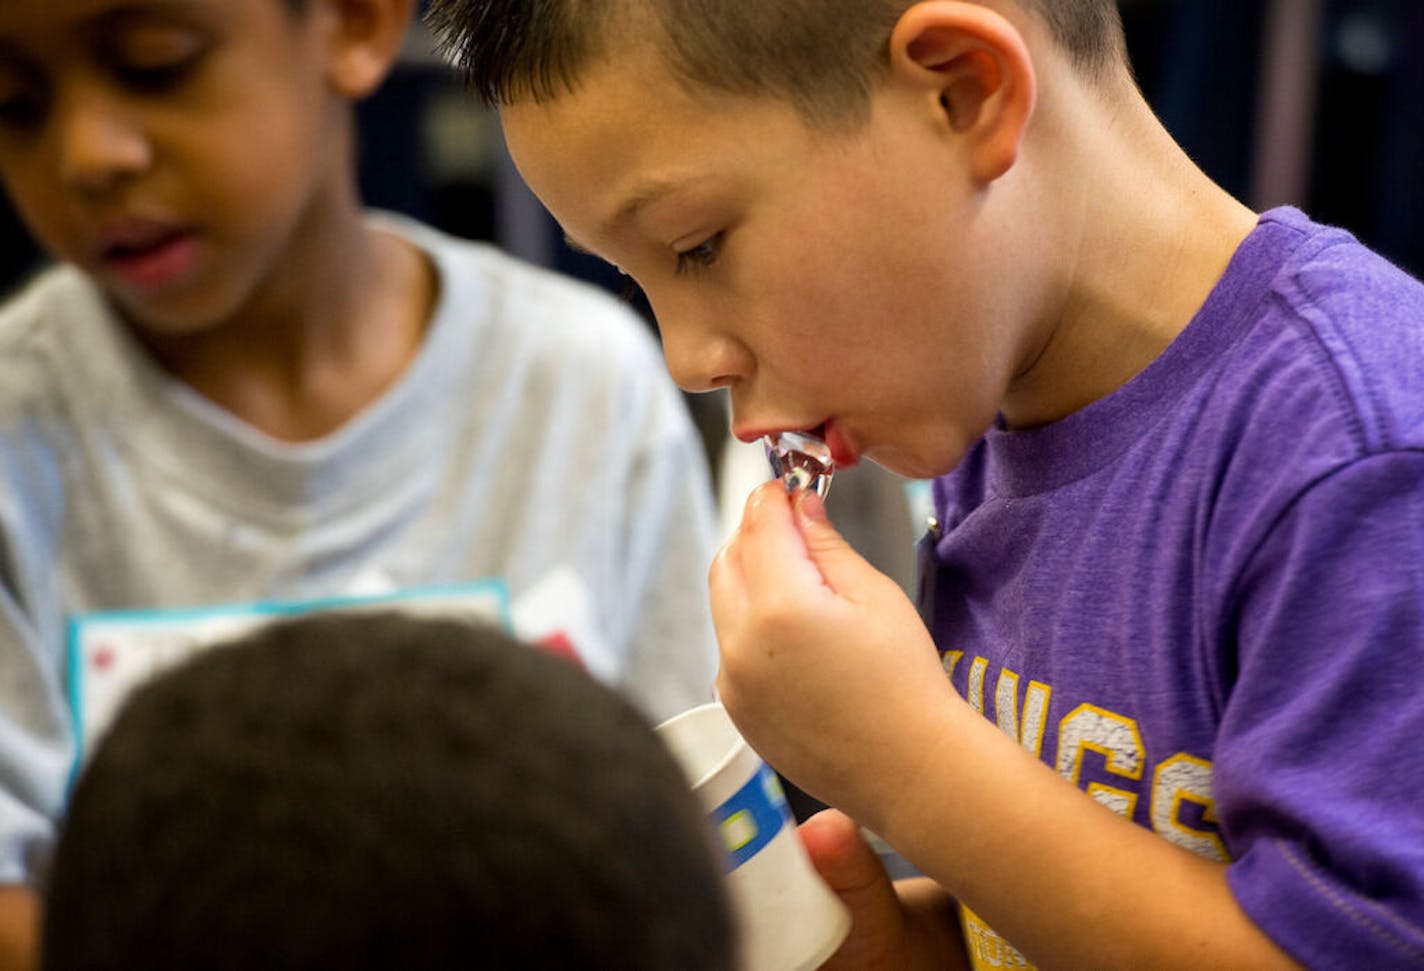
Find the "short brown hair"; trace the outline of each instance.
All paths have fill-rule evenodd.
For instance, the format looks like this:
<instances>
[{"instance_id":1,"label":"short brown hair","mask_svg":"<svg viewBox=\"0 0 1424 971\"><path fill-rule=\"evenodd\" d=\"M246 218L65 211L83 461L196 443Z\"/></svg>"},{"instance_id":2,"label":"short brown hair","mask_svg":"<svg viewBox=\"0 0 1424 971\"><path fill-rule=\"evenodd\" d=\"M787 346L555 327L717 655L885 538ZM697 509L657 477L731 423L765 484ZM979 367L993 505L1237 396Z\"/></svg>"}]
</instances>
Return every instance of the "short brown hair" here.
<instances>
[{"instance_id":1,"label":"short brown hair","mask_svg":"<svg viewBox=\"0 0 1424 971\"><path fill-rule=\"evenodd\" d=\"M647 8L625 0L430 0L427 18L444 51L464 74L470 87L490 106L526 99L544 100L573 87L593 63L612 55L613 29L640 10L649 10L660 28L656 42L672 69L689 83L738 94L778 96L789 101L810 121L832 121L862 114L871 90L886 70L886 47L893 25L915 0L755 0L657 0ZM1081 69L1099 73L1126 54L1117 0L1016 0L1044 22L1058 42Z\"/></svg>"}]
</instances>

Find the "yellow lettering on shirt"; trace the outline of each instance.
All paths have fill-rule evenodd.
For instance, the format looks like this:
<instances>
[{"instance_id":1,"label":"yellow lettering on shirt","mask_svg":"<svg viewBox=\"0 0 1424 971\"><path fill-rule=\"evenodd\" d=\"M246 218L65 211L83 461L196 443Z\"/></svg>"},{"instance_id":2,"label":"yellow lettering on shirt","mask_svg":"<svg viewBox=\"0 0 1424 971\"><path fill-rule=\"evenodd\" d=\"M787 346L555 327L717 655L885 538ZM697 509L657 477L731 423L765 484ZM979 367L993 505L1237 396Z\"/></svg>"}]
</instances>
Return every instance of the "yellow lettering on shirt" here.
<instances>
[{"instance_id":1,"label":"yellow lettering on shirt","mask_svg":"<svg viewBox=\"0 0 1424 971\"><path fill-rule=\"evenodd\" d=\"M963 658L963 651L947 651L942 654L941 659L943 669L947 678L952 678L958 662Z\"/></svg>"},{"instance_id":2,"label":"yellow lettering on shirt","mask_svg":"<svg viewBox=\"0 0 1424 971\"><path fill-rule=\"evenodd\" d=\"M1036 969L1020 952L995 932L967 907L961 905L960 914L964 940L971 967L977 971L988 969Z\"/></svg>"},{"instance_id":3,"label":"yellow lettering on shirt","mask_svg":"<svg viewBox=\"0 0 1424 971\"><path fill-rule=\"evenodd\" d=\"M996 709L998 726L1010 737L1019 742L1022 747L1036 757L1040 756L1051 690L1047 685L1037 681L1030 682L1025 697L1022 720L1018 711L1018 688L1020 677L1006 668L1001 671L996 690Z\"/></svg>"},{"instance_id":4,"label":"yellow lettering on shirt","mask_svg":"<svg viewBox=\"0 0 1424 971\"><path fill-rule=\"evenodd\" d=\"M971 707L982 715L985 711L983 686L988 664L987 658L977 657L973 661L970 668L967 695L967 699Z\"/></svg>"},{"instance_id":5,"label":"yellow lettering on shirt","mask_svg":"<svg viewBox=\"0 0 1424 971\"><path fill-rule=\"evenodd\" d=\"M1077 707L1061 720L1057 758L1057 771L1076 785L1080 785L1084 757L1089 751L1103 756L1106 772L1139 782L1143 772L1144 747L1134 720L1093 705L1085 704ZM1136 792L1095 782L1085 787L1088 794L1101 804L1127 818L1132 819L1138 797Z\"/></svg>"},{"instance_id":6,"label":"yellow lettering on shirt","mask_svg":"<svg viewBox=\"0 0 1424 971\"><path fill-rule=\"evenodd\" d=\"M1136 720L1092 704L1080 704L1060 720L1055 764L1059 773L1103 805L1129 819L1134 817L1146 766L1146 749ZM1157 764L1152 774L1149 813L1152 829L1169 842L1209 859L1228 863L1230 858L1216 825L1211 761L1178 752ZM1040 759L1052 692L1050 684L1030 681L1020 705L1020 675L1002 667L994 689L995 717L999 728ZM1033 968L1025 956L987 925L968 907L960 904L960 917L966 948L972 969ZM970 663L965 699L976 710L985 714L984 692L989 660L975 656ZM1085 759L1092 752L1102 771L1124 781L1124 788L1084 778ZM947 650L941 657L946 676L951 678L965 653Z\"/></svg>"},{"instance_id":7,"label":"yellow lettering on shirt","mask_svg":"<svg viewBox=\"0 0 1424 971\"><path fill-rule=\"evenodd\" d=\"M1179 753L1159 764L1155 771L1150 806L1150 816L1154 831L1170 842L1204 857L1222 862L1229 862L1230 856L1218 832L1193 826L1182 819L1183 804L1192 804L1198 808L1201 820L1214 826L1217 822L1212 789L1212 764L1206 760Z\"/></svg>"}]
</instances>

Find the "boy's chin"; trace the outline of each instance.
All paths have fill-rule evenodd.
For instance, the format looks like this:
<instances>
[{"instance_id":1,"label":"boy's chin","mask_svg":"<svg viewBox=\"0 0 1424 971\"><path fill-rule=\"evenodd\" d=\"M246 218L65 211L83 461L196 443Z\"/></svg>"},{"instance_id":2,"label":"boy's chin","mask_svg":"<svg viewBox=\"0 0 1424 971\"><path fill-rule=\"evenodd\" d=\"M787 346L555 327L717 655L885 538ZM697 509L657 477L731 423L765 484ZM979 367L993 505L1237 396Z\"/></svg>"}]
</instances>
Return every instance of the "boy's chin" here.
<instances>
[{"instance_id":1,"label":"boy's chin","mask_svg":"<svg viewBox=\"0 0 1424 971\"><path fill-rule=\"evenodd\" d=\"M107 294L109 301L129 327L153 340L178 340L203 334L219 328L228 315L222 309L211 305L215 302L186 295L170 294L161 297L150 295L139 297L111 290Z\"/></svg>"},{"instance_id":2,"label":"boy's chin","mask_svg":"<svg viewBox=\"0 0 1424 971\"><path fill-rule=\"evenodd\" d=\"M909 479L932 479L952 471L963 458L963 449L952 453L944 450L930 454L913 451L897 446L878 446L867 449L862 458L897 476Z\"/></svg>"}]
</instances>

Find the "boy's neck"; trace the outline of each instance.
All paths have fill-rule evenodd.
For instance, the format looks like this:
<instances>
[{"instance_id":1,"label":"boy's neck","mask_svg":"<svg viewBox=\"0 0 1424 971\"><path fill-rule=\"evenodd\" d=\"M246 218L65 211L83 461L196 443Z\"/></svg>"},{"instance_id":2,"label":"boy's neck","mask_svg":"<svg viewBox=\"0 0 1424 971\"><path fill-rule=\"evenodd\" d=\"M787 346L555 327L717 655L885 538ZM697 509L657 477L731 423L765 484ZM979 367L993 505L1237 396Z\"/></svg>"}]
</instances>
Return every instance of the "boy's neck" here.
<instances>
[{"instance_id":1,"label":"boy's neck","mask_svg":"<svg viewBox=\"0 0 1424 971\"><path fill-rule=\"evenodd\" d=\"M1174 142L1126 76L1117 90L1106 93L1071 88L1046 108L1051 117L1038 135L1039 165L1039 173L1050 172L1045 190L1058 199L1054 229L1039 235L1040 261L1055 270L1047 290L1061 296L1043 309L1038 345L1030 349L1026 367L1010 386L1002 411L1010 428L1036 427L1055 421L1113 392L1152 362L1191 321L1221 277L1237 247L1257 223L1257 215L1209 180Z\"/></svg>"},{"instance_id":2,"label":"boy's neck","mask_svg":"<svg viewBox=\"0 0 1424 971\"><path fill-rule=\"evenodd\" d=\"M284 258L239 313L200 333L175 337L141 333L140 339L168 371L235 416L280 441L307 441L331 433L368 406L397 381L418 352L434 304L435 274L424 254L402 238L371 226L353 200L352 204L327 208L324 214L304 220Z\"/></svg>"}]
</instances>

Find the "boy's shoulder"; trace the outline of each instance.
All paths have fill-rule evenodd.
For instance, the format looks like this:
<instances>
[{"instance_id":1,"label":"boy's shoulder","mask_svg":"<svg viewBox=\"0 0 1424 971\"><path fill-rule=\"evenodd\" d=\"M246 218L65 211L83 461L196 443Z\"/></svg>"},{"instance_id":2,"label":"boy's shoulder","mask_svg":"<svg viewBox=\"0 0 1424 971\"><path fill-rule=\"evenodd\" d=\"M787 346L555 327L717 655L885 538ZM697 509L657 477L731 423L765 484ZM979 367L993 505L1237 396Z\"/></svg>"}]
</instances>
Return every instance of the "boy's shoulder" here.
<instances>
[{"instance_id":1,"label":"boy's shoulder","mask_svg":"<svg viewBox=\"0 0 1424 971\"><path fill-rule=\"evenodd\" d=\"M440 292L433 323L441 328L448 323L475 327L480 356L514 354L526 363L539 362L546 368L575 368L591 379L598 374L642 372L663 380L667 377L652 327L625 302L592 284L513 256L492 244L456 237L420 222L384 213L373 213L371 218L423 250L436 266Z\"/></svg>"},{"instance_id":2,"label":"boy's shoulder","mask_svg":"<svg viewBox=\"0 0 1424 971\"><path fill-rule=\"evenodd\" d=\"M1424 323L1424 284L1341 230L1315 223L1297 211L1285 210L1266 214L1261 229L1278 233L1278 259L1244 344L1249 353L1236 356L1244 379L1260 389L1274 390L1272 406L1280 409L1298 402L1300 416L1332 417L1341 422L1362 454L1424 445Z\"/></svg>"},{"instance_id":3,"label":"boy's shoulder","mask_svg":"<svg viewBox=\"0 0 1424 971\"><path fill-rule=\"evenodd\" d=\"M66 495L63 470L77 452L87 423L85 417L103 409L104 392L92 376L104 367L106 341L90 339L108 324L102 300L82 275L69 266L57 265L45 268L0 304L0 527L10 534L40 530L52 538L60 531Z\"/></svg>"},{"instance_id":4,"label":"boy's shoulder","mask_svg":"<svg viewBox=\"0 0 1424 971\"><path fill-rule=\"evenodd\" d=\"M102 316L105 312L93 286L79 271L66 264L55 264L44 267L0 298L0 346L10 349L20 347L36 339L39 332L61 318L72 318L77 315Z\"/></svg>"},{"instance_id":5,"label":"boy's shoulder","mask_svg":"<svg viewBox=\"0 0 1424 971\"><path fill-rule=\"evenodd\" d=\"M44 268L0 303L0 404L12 407L37 396L50 397L74 383L72 369L81 365L79 348L103 343L89 340L91 329L109 327L111 316L96 289L81 273L66 264Z\"/></svg>"},{"instance_id":6,"label":"boy's shoulder","mask_svg":"<svg viewBox=\"0 0 1424 971\"><path fill-rule=\"evenodd\" d=\"M1424 309L1424 283L1367 246L1346 230L1317 223L1296 210L1275 210L1262 217L1262 227L1276 225L1299 241L1283 261L1273 289L1297 312L1327 331L1360 326L1371 319L1381 325L1399 323L1418 334ZM1401 332L1397 327L1386 326L1375 328L1376 335L1386 337Z\"/></svg>"},{"instance_id":7,"label":"boy's shoulder","mask_svg":"<svg viewBox=\"0 0 1424 971\"><path fill-rule=\"evenodd\" d=\"M430 385L461 387L460 399L469 403L468 420L483 425L497 400L518 401L519 414L562 415L612 435L625 436L636 426L640 442L665 442L690 434L685 405L667 370L653 326L624 301L594 285L516 258L491 244L454 237L419 222L378 213L374 217L424 251L435 265L440 288L426 346L416 366L427 377L435 370L444 376Z\"/></svg>"},{"instance_id":8,"label":"boy's shoulder","mask_svg":"<svg viewBox=\"0 0 1424 971\"><path fill-rule=\"evenodd\" d=\"M1135 481L1160 474L1176 480L1193 473L1212 485L1206 494L1221 494L1225 483L1240 485L1240 493L1285 503L1333 473L1377 456L1424 450L1424 286L1344 231L1315 223L1294 209L1268 212L1240 247L1196 318L1148 368L1109 396L1046 428L1022 433L992 428L937 489L941 521L953 523L993 495L1041 493L1090 476Z\"/></svg>"},{"instance_id":9,"label":"boy's shoulder","mask_svg":"<svg viewBox=\"0 0 1424 971\"><path fill-rule=\"evenodd\" d=\"M443 290L457 299L494 300L499 308L505 300L510 309L520 309L549 315L571 311L617 322L615 326L641 322L629 305L596 285L555 270L540 266L513 255L493 243L455 236L420 221L383 212L373 212L370 217L374 223L400 235L424 251L437 265ZM462 281L472 282L474 286L462 289L458 284Z\"/></svg>"}]
</instances>

